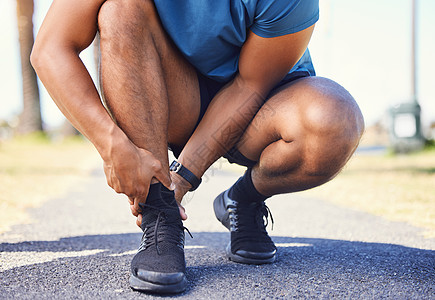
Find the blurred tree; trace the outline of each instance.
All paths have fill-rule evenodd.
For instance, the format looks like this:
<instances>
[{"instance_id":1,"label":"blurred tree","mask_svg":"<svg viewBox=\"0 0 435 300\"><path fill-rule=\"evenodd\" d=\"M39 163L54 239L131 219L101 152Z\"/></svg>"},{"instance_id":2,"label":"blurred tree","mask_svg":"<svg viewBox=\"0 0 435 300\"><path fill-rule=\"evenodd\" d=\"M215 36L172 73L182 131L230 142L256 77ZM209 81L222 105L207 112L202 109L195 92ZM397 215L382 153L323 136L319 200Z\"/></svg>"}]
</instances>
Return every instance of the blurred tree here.
<instances>
[{"instance_id":1,"label":"blurred tree","mask_svg":"<svg viewBox=\"0 0 435 300\"><path fill-rule=\"evenodd\" d=\"M30 63L30 53L34 43L33 26L34 0L17 0L17 20L19 36L20 53L22 73L23 91L23 109L19 119L19 124L17 129L17 133L24 134L43 130L42 123L40 103L39 92L36 73Z\"/></svg>"}]
</instances>

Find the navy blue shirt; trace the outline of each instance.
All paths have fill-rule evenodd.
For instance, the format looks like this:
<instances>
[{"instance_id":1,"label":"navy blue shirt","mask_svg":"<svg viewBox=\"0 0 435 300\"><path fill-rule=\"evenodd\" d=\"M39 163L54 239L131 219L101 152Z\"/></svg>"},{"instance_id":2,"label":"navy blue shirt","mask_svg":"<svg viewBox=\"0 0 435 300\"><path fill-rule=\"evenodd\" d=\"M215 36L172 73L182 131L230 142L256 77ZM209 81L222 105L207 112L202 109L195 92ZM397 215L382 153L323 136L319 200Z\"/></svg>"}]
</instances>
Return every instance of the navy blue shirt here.
<instances>
[{"instance_id":1,"label":"navy blue shirt","mask_svg":"<svg viewBox=\"0 0 435 300\"><path fill-rule=\"evenodd\" d=\"M225 82L231 79L238 71L239 54L242 46L246 40L249 30L262 37L269 38L294 33L305 29L316 23L319 17L319 0L154 0L163 26L177 46L191 64L197 68L201 73L208 77L221 82ZM315 75L308 49L301 59L292 69L289 74L295 71L308 71L311 75Z\"/></svg>"}]
</instances>

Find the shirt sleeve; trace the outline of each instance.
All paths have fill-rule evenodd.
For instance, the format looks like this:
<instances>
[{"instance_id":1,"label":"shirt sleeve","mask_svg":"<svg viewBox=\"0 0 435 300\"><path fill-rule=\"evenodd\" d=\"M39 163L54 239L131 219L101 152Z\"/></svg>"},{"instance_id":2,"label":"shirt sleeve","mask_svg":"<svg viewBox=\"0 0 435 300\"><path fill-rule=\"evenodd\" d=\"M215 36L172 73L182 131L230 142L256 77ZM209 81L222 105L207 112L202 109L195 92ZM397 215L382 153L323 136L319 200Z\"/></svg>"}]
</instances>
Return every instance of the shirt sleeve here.
<instances>
[{"instance_id":1,"label":"shirt sleeve","mask_svg":"<svg viewBox=\"0 0 435 300\"><path fill-rule=\"evenodd\" d=\"M259 36L267 38L280 36L297 32L305 29L311 26L317 22L319 18L319 0L296 0L290 1L278 0L274 1L270 0L258 0L257 5L254 22L250 29Z\"/></svg>"}]
</instances>

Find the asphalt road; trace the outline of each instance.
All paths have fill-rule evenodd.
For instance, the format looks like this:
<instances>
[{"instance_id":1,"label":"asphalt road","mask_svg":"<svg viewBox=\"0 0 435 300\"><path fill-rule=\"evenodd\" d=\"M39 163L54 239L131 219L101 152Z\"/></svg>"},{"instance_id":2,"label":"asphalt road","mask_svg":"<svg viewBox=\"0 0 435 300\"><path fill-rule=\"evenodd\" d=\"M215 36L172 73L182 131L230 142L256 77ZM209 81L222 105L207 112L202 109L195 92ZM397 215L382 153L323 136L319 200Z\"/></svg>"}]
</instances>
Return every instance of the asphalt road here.
<instances>
[{"instance_id":1,"label":"asphalt road","mask_svg":"<svg viewBox=\"0 0 435 300\"><path fill-rule=\"evenodd\" d=\"M275 222L273 230L268 229L278 247L278 257L274 264L261 266L241 265L230 262L224 257L224 250L230 234L215 220L212 209L212 202L215 196L232 184L238 178L232 173L220 169L208 173L201 187L189 197L186 206L189 219L185 223L195 238L187 237L186 253L188 288L183 294L174 297L182 299L205 299L336 298L369 299L389 298L396 299L435 299L435 240L422 238L421 230L402 223L392 222L364 213L335 206L323 200L304 198L303 194L278 196L269 200L268 205L272 211ZM89 178L85 178L64 196L50 201L41 207L30 212L29 224L15 226L11 231L0 235L0 299L148 299L160 296L143 294L132 291L128 284L130 262L140 241L141 231L135 226L125 198L112 192L106 185L102 170L97 170Z\"/></svg>"}]
</instances>

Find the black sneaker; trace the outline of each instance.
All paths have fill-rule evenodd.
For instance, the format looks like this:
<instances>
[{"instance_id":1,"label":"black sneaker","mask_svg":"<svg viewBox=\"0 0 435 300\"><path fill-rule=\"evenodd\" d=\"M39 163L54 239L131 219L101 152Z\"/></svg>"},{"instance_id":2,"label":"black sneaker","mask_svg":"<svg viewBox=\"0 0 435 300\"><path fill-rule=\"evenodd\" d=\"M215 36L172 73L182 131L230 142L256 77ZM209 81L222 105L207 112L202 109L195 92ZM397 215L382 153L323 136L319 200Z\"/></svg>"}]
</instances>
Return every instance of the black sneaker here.
<instances>
[{"instance_id":1,"label":"black sneaker","mask_svg":"<svg viewBox=\"0 0 435 300\"><path fill-rule=\"evenodd\" d=\"M162 201L153 201L153 205L145 203L140 205L143 213L142 226L143 234L141 243L137 253L133 258L131 265L130 285L132 289L145 292L160 293L179 293L185 290L187 283L185 275L184 236L184 229L176 202L172 192L169 191L165 192L161 192L165 195ZM171 196L167 197L170 192Z\"/></svg>"},{"instance_id":2,"label":"black sneaker","mask_svg":"<svg viewBox=\"0 0 435 300\"><path fill-rule=\"evenodd\" d=\"M271 263L275 261L276 247L266 231L268 216L270 215L273 224L273 219L268 208L263 201L259 202L241 203L229 198L227 190L215 198L214 203L214 211L217 218L225 227L231 231L231 240L226 249L226 254L231 261L247 264L260 264Z\"/></svg>"}]
</instances>

